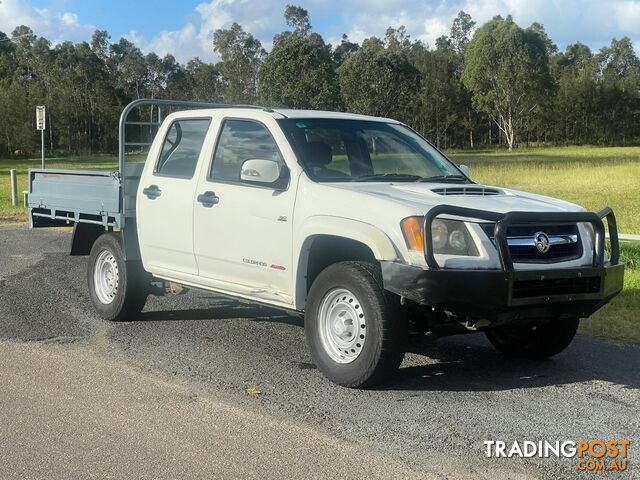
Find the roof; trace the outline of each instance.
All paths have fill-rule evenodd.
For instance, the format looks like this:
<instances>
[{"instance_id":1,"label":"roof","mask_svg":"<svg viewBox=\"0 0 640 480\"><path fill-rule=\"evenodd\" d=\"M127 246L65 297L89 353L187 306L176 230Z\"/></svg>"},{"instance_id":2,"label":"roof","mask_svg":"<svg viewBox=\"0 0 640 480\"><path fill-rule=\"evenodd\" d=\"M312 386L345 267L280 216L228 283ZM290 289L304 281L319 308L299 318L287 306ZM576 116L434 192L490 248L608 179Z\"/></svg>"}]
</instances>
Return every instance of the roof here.
<instances>
[{"instance_id":1,"label":"roof","mask_svg":"<svg viewBox=\"0 0 640 480\"><path fill-rule=\"evenodd\" d=\"M371 121L375 121L389 123L402 123L393 119L364 115L342 112L338 112L314 110L304 110L288 109L272 108L273 112L281 115L287 118L300 119L308 119L312 118L325 119L366 120Z\"/></svg>"},{"instance_id":2,"label":"roof","mask_svg":"<svg viewBox=\"0 0 640 480\"><path fill-rule=\"evenodd\" d=\"M295 119L330 119L359 120L380 122L398 124L402 123L393 119L341 112L313 110L303 110L274 108L244 105L231 105L227 106L221 105L215 109L203 107L204 108L174 112L176 114L188 112L193 115L196 112L204 113L221 112L227 115L238 115L242 112L260 112L260 114L270 115L276 119L288 118Z\"/></svg>"}]
</instances>

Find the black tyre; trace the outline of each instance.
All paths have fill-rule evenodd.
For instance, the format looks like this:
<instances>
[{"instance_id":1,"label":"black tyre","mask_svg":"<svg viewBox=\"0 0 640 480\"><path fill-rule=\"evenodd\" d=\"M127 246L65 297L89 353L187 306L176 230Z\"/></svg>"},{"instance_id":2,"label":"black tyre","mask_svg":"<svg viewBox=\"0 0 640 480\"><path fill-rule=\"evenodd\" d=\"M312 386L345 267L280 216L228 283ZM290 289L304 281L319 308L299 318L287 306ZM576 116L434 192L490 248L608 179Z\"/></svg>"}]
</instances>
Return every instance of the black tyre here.
<instances>
[{"instance_id":1,"label":"black tyre","mask_svg":"<svg viewBox=\"0 0 640 480\"><path fill-rule=\"evenodd\" d=\"M121 235L110 232L101 235L94 244L91 250L87 272L87 277L90 297L94 307L98 313L103 319L113 321L122 321L133 317L141 312L149 292L149 283L148 275L142 268L141 262L131 261L125 262Z\"/></svg>"},{"instance_id":2,"label":"black tyre","mask_svg":"<svg viewBox=\"0 0 640 480\"><path fill-rule=\"evenodd\" d=\"M313 358L320 371L333 382L343 386L356 388L376 385L382 382L399 367L404 356L407 337L407 327L406 320L399 310L397 299L383 289L380 267L372 263L351 261L330 265L317 276L310 290L306 305L305 330L307 341Z\"/></svg>"},{"instance_id":3,"label":"black tyre","mask_svg":"<svg viewBox=\"0 0 640 480\"><path fill-rule=\"evenodd\" d=\"M576 333L579 323L579 319L559 319L537 326L528 326L512 327L508 326L487 330L486 334L489 340L497 350L514 357L533 359L541 359L555 355L563 351L572 341Z\"/></svg>"}]
</instances>

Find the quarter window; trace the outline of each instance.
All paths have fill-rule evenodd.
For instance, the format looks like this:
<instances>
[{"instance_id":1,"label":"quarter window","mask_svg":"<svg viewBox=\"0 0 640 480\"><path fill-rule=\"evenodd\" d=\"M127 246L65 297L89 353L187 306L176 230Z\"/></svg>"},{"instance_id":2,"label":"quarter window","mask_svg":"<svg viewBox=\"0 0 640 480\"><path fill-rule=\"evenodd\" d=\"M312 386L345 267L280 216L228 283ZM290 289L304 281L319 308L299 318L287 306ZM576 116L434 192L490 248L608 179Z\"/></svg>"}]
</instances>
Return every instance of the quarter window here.
<instances>
[{"instance_id":1,"label":"quarter window","mask_svg":"<svg viewBox=\"0 0 640 480\"><path fill-rule=\"evenodd\" d=\"M282 165L283 161L276 144L274 140L266 128L257 122L242 120L225 120L216 148L209 177L216 180L240 182L240 173L242 164L247 160L252 159L272 160Z\"/></svg>"},{"instance_id":2,"label":"quarter window","mask_svg":"<svg viewBox=\"0 0 640 480\"><path fill-rule=\"evenodd\" d=\"M185 119L183 120L177 120L172 123L165 138L160 156L155 171L156 174L180 178L192 178L195 172L198 160L211 120L209 119Z\"/></svg>"}]
</instances>

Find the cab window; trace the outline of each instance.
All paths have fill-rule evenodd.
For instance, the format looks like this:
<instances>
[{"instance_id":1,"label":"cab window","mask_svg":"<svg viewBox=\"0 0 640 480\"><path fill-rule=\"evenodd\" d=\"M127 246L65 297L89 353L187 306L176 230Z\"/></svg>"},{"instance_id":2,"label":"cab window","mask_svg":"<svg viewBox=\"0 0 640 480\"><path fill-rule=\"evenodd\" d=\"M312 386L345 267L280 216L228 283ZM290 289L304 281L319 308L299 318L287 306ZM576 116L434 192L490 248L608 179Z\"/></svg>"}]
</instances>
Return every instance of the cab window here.
<instances>
[{"instance_id":1,"label":"cab window","mask_svg":"<svg viewBox=\"0 0 640 480\"><path fill-rule=\"evenodd\" d=\"M241 167L246 160L254 159L273 160L281 165L284 163L276 144L266 127L259 123L247 120L225 120L218 141L209 175L210 179L226 181L239 182Z\"/></svg>"},{"instance_id":2,"label":"cab window","mask_svg":"<svg viewBox=\"0 0 640 480\"><path fill-rule=\"evenodd\" d=\"M155 174L179 178L192 178L195 172L198 160L211 120L209 119L184 119L174 121L169 128L163 144L162 150L155 169Z\"/></svg>"}]
</instances>

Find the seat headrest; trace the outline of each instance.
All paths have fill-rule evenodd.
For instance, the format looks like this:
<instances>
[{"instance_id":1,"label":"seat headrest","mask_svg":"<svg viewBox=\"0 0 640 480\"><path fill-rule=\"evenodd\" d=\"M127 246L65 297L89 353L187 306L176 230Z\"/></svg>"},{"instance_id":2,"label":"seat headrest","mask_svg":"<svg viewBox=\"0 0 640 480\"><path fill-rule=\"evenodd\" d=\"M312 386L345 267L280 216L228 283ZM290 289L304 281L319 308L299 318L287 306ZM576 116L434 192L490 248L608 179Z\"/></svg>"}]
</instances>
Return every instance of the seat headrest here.
<instances>
[{"instance_id":1,"label":"seat headrest","mask_svg":"<svg viewBox=\"0 0 640 480\"><path fill-rule=\"evenodd\" d=\"M328 165L332 162L332 151L331 147L327 144L323 142L319 141L314 141L307 144L307 156L310 166L321 167Z\"/></svg>"}]
</instances>

